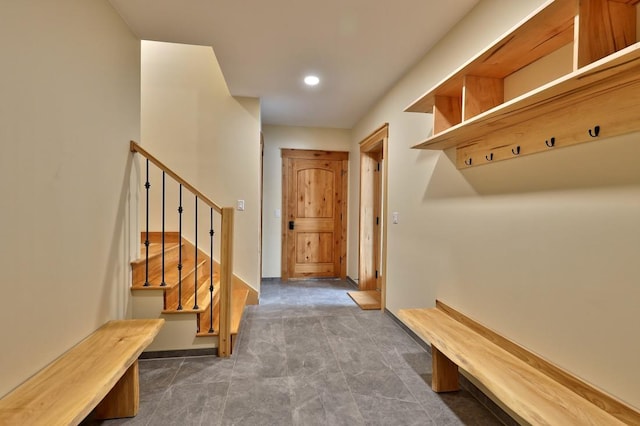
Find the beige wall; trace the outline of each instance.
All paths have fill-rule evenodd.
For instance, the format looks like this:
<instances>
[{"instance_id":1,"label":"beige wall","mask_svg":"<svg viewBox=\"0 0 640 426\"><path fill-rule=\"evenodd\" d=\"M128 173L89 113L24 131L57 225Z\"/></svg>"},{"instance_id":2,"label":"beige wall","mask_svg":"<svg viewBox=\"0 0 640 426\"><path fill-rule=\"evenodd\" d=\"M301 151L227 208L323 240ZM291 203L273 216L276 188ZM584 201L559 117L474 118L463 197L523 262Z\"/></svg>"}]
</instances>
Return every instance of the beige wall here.
<instances>
[{"instance_id":1,"label":"beige wall","mask_svg":"<svg viewBox=\"0 0 640 426\"><path fill-rule=\"evenodd\" d=\"M0 397L110 319L125 317L129 298L129 241L128 214L130 158L128 140L139 138L140 105L139 82L140 43L105 0L69 0L51 1L23 0L3 2L0 17L0 51L3 57L0 73L0 140L3 148L0 157L0 238L3 248L0 264L3 307L0 311L0 333L3 349L0 353Z\"/></svg>"},{"instance_id":2,"label":"beige wall","mask_svg":"<svg viewBox=\"0 0 640 426\"><path fill-rule=\"evenodd\" d=\"M276 216L276 209L282 209L282 169L281 148L308 149L316 149L334 151L350 151L350 130L340 129L278 126L266 125L263 128L264 143L263 226L263 235L262 250L263 256L262 277L281 277L281 218ZM354 241L348 241L349 245ZM350 193L352 188L347 189Z\"/></svg>"},{"instance_id":3,"label":"beige wall","mask_svg":"<svg viewBox=\"0 0 640 426\"><path fill-rule=\"evenodd\" d=\"M400 224L388 226L387 307L394 313L405 307L433 306L436 297L630 404L640 409L640 369L636 368L640 344L637 313L640 296L637 267L640 248L640 169L634 159L640 158L639 134L601 141L460 171L454 167L454 152L410 150L411 146L427 138L431 131L431 115L401 112L407 105L537 7L543 1L484 0L421 61L356 125L353 135L353 151L360 140L385 121L390 123L388 163L389 171L389 212L400 212ZM357 196L351 196L351 224L357 219ZM353 157L351 173L356 174L358 164ZM526 84L513 78L511 84ZM358 253L352 245L350 257Z\"/></svg>"},{"instance_id":4,"label":"beige wall","mask_svg":"<svg viewBox=\"0 0 640 426\"><path fill-rule=\"evenodd\" d=\"M259 290L260 182L260 104L257 98L237 98L230 95L212 47L142 41L142 145L220 206L236 206L236 200L245 199L245 211L235 211L234 273L254 288ZM177 185L167 182L167 231L177 231ZM161 231L160 209L161 177L152 174L152 204L159 208L152 210L150 230ZM199 210L199 245L208 252L209 211L201 203ZM188 238L193 241L194 200L184 192L184 230ZM216 243L216 252L219 247L219 237ZM216 223L215 230L221 229Z\"/></svg>"}]
</instances>

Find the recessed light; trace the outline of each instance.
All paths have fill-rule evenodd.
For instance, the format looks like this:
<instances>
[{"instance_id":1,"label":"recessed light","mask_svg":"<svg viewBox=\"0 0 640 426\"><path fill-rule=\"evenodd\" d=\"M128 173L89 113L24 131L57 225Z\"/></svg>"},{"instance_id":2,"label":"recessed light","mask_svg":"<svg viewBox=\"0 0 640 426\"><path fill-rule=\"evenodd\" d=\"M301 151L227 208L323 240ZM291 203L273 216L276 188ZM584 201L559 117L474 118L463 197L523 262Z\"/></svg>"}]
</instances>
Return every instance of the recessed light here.
<instances>
[{"instance_id":1,"label":"recessed light","mask_svg":"<svg viewBox=\"0 0 640 426\"><path fill-rule=\"evenodd\" d=\"M304 80L305 84L309 86L315 86L319 84L320 80L317 76L313 75L309 75L304 78Z\"/></svg>"}]
</instances>

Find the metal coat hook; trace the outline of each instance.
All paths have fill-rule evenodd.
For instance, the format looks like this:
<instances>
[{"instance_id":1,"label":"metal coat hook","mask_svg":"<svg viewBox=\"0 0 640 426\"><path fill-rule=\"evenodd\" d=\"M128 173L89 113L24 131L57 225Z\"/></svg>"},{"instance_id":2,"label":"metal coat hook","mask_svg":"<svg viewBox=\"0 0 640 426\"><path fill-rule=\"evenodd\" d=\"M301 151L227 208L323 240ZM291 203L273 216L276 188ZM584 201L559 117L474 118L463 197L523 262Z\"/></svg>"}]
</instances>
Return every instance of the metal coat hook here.
<instances>
[{"instance_id":1,"label":"metal coat hook","mask_svg":"<svg viewBox=\"0 0 640 426\"><path fill-rule=\"evenodd\" d=\"M553 137L549 140L546 140L545 143L550 148L555 146L555 137Z\"/></svg>"},{"instance_id":2,"label":"metal coat hook","mask_svg":"<svg viewBox=\"0 0 640 426\"><path fill-rule=\"evenodd\" d=\"M465 165L470 166L472 165L472 158L469 158L467 162L467 160L464 161Z\"/></svg>"},{"instance_id":3,"label":"metal coat hook","mask_svg":"<svg viewBox=\"0 0 640 426\"><path fill-rule=\"evenodd\" d=\"M593 130L591 129L590 128L588 132L591 137L598 137L600 132L600 126L598 125L596 125Z\"/></svg>"},{"instance_id":4,"label":"metal coat hook","mask_svg":"<svg viewBox=\"0 0 640 426\"><path fill-rule=\"evenodd\" d=\"M485 155L486 160L489 161L493 161L494 156L493 152L492 154L491 152L489 156Z\"/></svg>"},{"instance_id":5,"label":"metal coat hook","mask_svg":"<svg viewBox=\"0 0 640 426\"><path fill-rule=\"evenodd\" d=\"M514 155L519 155L521 150L521 147L519 146L518 145L514 151L513 147L512 150L511 150Z\"/></svg>"}]
</instances>

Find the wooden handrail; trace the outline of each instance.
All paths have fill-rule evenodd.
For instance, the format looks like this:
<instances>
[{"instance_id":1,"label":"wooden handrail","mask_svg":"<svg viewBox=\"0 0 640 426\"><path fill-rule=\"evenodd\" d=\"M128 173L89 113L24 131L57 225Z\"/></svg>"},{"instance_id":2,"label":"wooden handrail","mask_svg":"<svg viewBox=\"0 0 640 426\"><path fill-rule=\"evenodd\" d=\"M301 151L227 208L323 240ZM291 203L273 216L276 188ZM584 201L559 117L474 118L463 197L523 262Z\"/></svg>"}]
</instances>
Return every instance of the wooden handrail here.
<instances>
[{"instance_id":1,"label":"wooden handrail","mask_svg":"<svg viewBox=\"0 0 640 426\"><path fill-rule=\"evenodd\" d=\"M223 208L219 206L194 187L134 141L130 141L130 151L142 155L195 195L214 210L221 215L221 236L220 259L220 300L218 312L213 315L219 315L218 346L218 354L221 358L230 356L232 350L231 331L231 296L233 273L234 207ZM211 260L213 263L213 253L211 253Z\"/></svg>"},{"instance_id":2,"label":"wooden handrail","mask_svg":"<svg viewBox=\"0 0 640 426\"><path fill-rule=\"evenodd\" d=\"M212 208L218 213L222 214L222 208L190 184L158 159L147 151L134 141L130 141L130 151L134 153L138 153L145 157L183 186L191 192L201 200Z\"/></svg>"}]
</instances>

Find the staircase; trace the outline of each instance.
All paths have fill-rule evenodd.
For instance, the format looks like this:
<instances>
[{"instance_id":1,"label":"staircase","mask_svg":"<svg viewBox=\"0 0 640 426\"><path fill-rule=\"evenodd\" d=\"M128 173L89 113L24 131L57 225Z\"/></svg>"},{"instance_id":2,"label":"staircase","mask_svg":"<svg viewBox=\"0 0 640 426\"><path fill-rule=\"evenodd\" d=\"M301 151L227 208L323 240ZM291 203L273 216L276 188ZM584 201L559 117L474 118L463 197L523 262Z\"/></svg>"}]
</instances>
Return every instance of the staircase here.
<instances>
[{"instance_id":1,"label":"staircase","mask_svg":"<svg viewBox=\"0 0 640 426\"><path fill-rule=\"evenodd\" d=\"M166 285L162 286L162 233L149 232L149 274L148 285L145 286L146 264L145 232L141 236L141 258L132 262L132 290L134 298L141 292L162 292L157 296L162 297L162 315L174 315L195 316L193 326L193 334L196 338L218 336L220 328L219 319L220 290L220 266L214 260L212 275L211 272L211 258L199 249L196 262L194 245L185 239L180 240L177 232L166 232L164 250L165 273L164 280ZM241 318L249 295L249 290L240 286L236 280L231 290L231 319L230 324L231 348L238 332ZM182 252L182 276L180 282L178 266L181 250ZM211 294L211 274L213 277L213 294Z\"/></svg>"},{"instance_id":2,"label":"staircase","mask_svg":"<svg viewBox=\"0 0 640 426\"><path fill-rule=\"evenodd\" d=\"M218 355L224 357L231 354L243 312L249 297L253 301L257 300L257 293L241 280L233 275L233 208L219 206L136 143L131 142L131 151L142 155L146 179L144 186L146 204L142 209L146 218L141 235L141 258L132 262L131 318L165 318L165 325L148 349L150 351L174 351L217 348ZM150 204L150 195L161 198L162 232L150 232L149 227L150 207L158 208L157 201ZM178 205L179 221L176 225L178 232L165 232L165 211L168 203ZM179 188L178 200L165 202L165 179L168 175ZM202 250L203 244L198 244L198 227L208 231L206 252ZM151 185L149 170L150 162L157 166L161 175ZM195 235L195 245L185 238L183 222L189 224L191 230L190 235ZM183 194L194 209L189 215L183 214ZM215 244L219 248L220 264L211 258ZM199 206L207 209L210 217L198 219ZM214 233L214 218L216 214L221 228ZM160 192L151 193L151 186L159 188Z\"/></svg>"}]
</instances>

